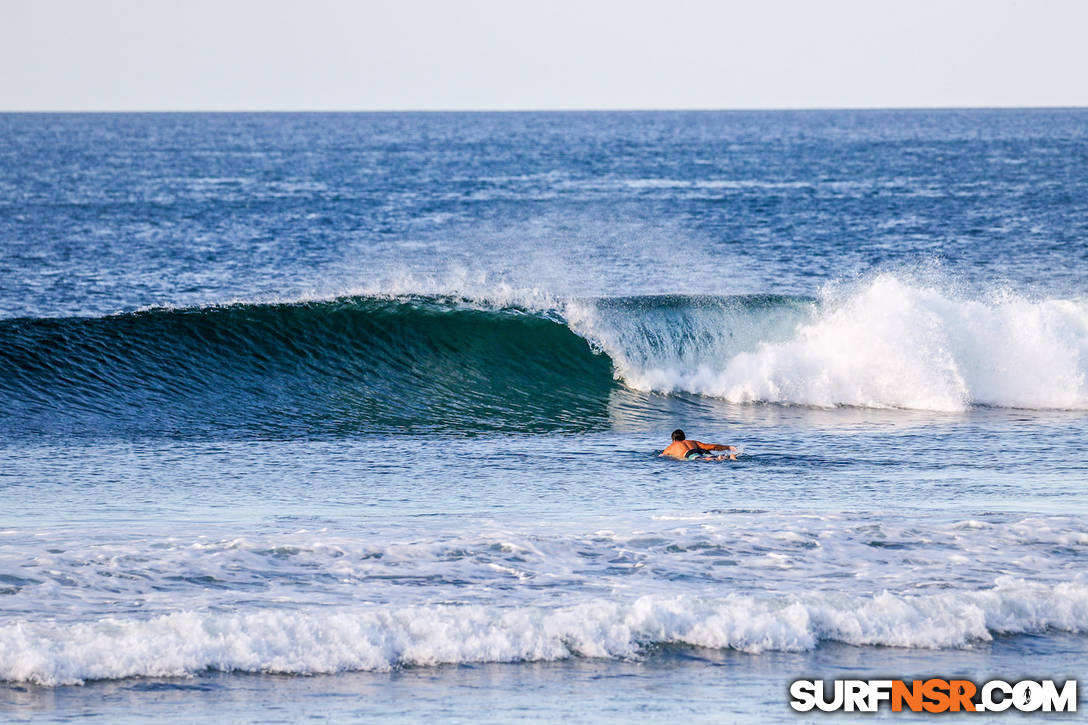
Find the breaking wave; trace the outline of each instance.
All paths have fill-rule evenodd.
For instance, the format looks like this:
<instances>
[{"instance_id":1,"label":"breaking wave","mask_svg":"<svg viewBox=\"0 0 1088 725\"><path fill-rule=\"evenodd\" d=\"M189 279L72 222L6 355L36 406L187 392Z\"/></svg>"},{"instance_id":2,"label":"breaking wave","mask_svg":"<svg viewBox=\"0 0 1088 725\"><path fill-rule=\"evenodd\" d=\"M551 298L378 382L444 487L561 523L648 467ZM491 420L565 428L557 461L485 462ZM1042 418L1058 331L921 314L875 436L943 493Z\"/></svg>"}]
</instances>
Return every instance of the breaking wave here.
<instances>
[{"instance_id":1,"label":"breaking wave","mask_svg":"<svg viewBox=\"0 0 1088 725\"><path fill-rule=\"evenodd\" d=\"M912 596L887 594L863 598L817 594L786 597L729 596L715 599L646 596L627 602L598 600L561 608L448 605L297 611L260 610L234 614L174 613L147 620L108 619L79 624L23 623L0 626L0 679L54 685L143 676L183 676L209 670L302 674L388 670L401 667L464 663L550 661L574 657L627 658L640 656L649 646L675 644L752 652L809 650L824 642L921 648L959 647L1001 635L1057 630L1078 633L1088 632L1088 587L1067 583L1051 587L1004 579L992 590Z\"/></svg>"},{"instance_id":2,"label":"breaking wave","mask_svg":"<svg viewBox=\"0 0 1088 725\"><path fill-rule=\"evenodd\" d=\"M759 402L822 407L847 406L959 411L975 406L1045 409L1088 409L1088 303L1082 300L1032 299L1007 293L971 298L882 274L843 292L827 292L817 299L776 295L623 297L560 301L549 307L501 305L470 299L438 296L350 297L327 301L148 310L96 318L7 319L0 322L0 401L7 413L0 425L12 432L202 432L227 430L249 434L329 433L375 431L585 430L608 422L610 401L623 394L638 407L654 408L654 393L703 395L739 404Z\"/></svg>"}]
</instances>

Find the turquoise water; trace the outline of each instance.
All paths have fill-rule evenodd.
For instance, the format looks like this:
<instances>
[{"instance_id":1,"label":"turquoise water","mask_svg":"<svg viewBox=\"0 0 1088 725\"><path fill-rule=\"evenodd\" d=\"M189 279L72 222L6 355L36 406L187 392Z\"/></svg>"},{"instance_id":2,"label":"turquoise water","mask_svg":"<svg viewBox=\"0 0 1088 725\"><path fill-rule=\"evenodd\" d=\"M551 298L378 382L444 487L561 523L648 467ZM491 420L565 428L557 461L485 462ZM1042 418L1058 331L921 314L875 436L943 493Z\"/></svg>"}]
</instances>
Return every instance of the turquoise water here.
<instances>
[{"instance_id":1,"label":"turquoise water","mask_svg":"<svg viewBox=\"0 0 1088 725\"><path fill-rule=\"evenodd\" d=\"M792 721L786 685L797 676L1083 677L1088 616L1088 453L1087 117L1083 110L1027 111L535 114L4 115L0 130L0 501L0 709L13 720L126 722L158 717L234 722L305 719L598 720ZM657 457L677 426L699 440L740 446L738 462L691 464Z\"/></svg>"}]
</instances>

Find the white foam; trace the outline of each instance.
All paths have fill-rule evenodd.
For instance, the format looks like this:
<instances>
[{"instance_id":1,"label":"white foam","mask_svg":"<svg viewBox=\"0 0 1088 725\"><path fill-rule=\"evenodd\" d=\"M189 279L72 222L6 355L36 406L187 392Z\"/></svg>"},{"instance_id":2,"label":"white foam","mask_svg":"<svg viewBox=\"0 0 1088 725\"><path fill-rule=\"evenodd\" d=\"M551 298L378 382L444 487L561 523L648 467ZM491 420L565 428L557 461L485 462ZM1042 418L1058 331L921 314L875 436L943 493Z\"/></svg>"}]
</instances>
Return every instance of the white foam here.
<instances>
[{"instance_id":1,"label":"white foam","mask_svg":"<svg viewBox=\"0 0 1088 725\"><path fill-rule=\"evenodd\" d=\"M824 641L909 647L955 647L1002 632L1088 631L1088 582L1077 559L1088 538L1083 518L1062 516L936 521L919 517L825 513L700 514L608 519L607 531L598 522L504 525L371 531L304 530L241 535L229 527L161 530L21 532L0 544L0 571L17 572L0 583L0 679L59 684L98 678L185 675L205 669L300 673L387 669L405 665L636 656L646 644L675 643L748 651L809 649Z\"/></svg>"},{"instance_id":2,"label":"white foam","mask_svg":"<svg viewBox=\"0 0 1088 725\"><path fill-rule=\"evenodd\" d=\"M733 596L709 598L645 596L629 601L599 599L565 607L450 605L395 607L357 607L332 610L256 610L237 613L180 612L145 620L109 618L90 623L68 624L16 622L0 626L0 679L54 685L139 676L183 676L206 670L309 674L354 670L381 671L397 667L486 662L550 661L574 657L633 657L649 644L678 644L752 652L811 649L826 640L861 645L937 648L962 646L1001 633L1027 633L1049 629L1088 632L1088 587L1069 583L1050 587L1004 578L991 590L916 596L881 595L863 598L822 594L771 597Z\"/></svg>"},{"instance_id":3,"label":"white foam","mask_svg":"<svg viewBox=\"0 0 1088 725\"><path fill-rule=\"evenodd\" d=\"M598 314L575 314L572 326L614 358L618 376L634 389L665 393L690 392L742 403L759 401L829 407L850 406L958 411L973 405L1042 409L1088 409L1088 302L1081 300L1035 300L1001 291L976 299L962 297L935 285L906 281L893 274L881 274L846 293L827 291L812 319L799 320L782 340L780 332L756 343L727 348L721 341L751 337L748 331L707 329L705 349L695 352L672 345L632 346L619 321Z\"/></svg>"},{"instance_id":4,"label":"white foam","mask_svg":"<svg viewBox=\"0 0 1088 725\"><path fill-rule=\"evenodd\" d=\"M566 605L620 591L629 596L682 594L706 598L727 590L736 594L830 592L862 597L880 591L909 594L936 588L976 591L994 585L993 571L1040 583L1072 582L1088 586L1075 558L1088 539L1085 522L1079 517L1037 515L998 523L978 521L931 521L906 515L737 513L611 517L606 531L596 522L495 524L482 521L466 529L396 527L368 532L317 530L242 534L230 526L110 531L38 531L3 537L0 555L0 591L0 618L28 617L66 623L91 622L109 615L151 617L180 611L230 611L241 602L253 605L339 608L362 599L388 606L414 606L422 600L509 606Z\"/></svg>"}]
</instances>

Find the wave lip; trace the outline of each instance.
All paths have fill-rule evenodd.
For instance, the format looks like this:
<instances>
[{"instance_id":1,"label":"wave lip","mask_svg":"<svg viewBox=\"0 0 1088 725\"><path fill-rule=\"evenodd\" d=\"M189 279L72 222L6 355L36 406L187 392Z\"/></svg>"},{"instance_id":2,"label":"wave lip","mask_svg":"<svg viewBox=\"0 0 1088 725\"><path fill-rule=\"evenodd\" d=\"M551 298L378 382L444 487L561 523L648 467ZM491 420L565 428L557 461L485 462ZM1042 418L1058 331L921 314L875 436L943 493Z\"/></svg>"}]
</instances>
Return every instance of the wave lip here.
<instances>
[{"instance_id":1,"label":"wave lip","mask_svg":"<svg viewBox=\"0 0 1088 725\"><path fill-rule=\"evenodd\" d=\"M261 610L235 614L175 613L148 620L107 619L81 624L13 623L0 627L0 680L48 685L79 684L87 680L191 675L204 670L307 674L349 671L384 671L400 667L463 663L549 661L574 657L635 658L654 645L675 644L749 652L809 650L824 642L919 648L960 647L998 635L1058 630L1074 633L1088 633L1088 585L1065 583L1051 587L1003 577L991 590L911 596L848 597L827 594L786 597L729 596L718 598L644 596L629 602L597 600L559 608L451 605L299 611Z\"/></svg>"}]
</instances>

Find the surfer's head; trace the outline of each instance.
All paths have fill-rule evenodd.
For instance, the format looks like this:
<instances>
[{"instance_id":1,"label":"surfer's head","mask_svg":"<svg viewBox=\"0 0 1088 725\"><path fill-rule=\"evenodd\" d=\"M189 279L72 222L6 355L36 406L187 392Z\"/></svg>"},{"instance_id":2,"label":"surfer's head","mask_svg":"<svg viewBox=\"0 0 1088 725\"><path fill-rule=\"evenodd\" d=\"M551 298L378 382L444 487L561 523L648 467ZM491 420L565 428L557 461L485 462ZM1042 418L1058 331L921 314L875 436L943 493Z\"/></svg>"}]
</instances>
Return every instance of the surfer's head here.
<instances>
[{"instance_id":1,"label":"surfer's head","mask_svg":"<svg viewBox=\"0 0 1088 725\"><path fill-rule=\"evenodd\" d=\"M685 436L684 431L680 429L675 429L672 434L672 441L684 441L686 437Z\"/></svg>"}]
</instances>

